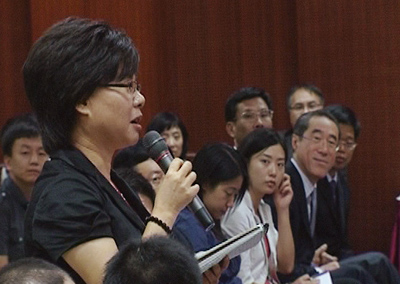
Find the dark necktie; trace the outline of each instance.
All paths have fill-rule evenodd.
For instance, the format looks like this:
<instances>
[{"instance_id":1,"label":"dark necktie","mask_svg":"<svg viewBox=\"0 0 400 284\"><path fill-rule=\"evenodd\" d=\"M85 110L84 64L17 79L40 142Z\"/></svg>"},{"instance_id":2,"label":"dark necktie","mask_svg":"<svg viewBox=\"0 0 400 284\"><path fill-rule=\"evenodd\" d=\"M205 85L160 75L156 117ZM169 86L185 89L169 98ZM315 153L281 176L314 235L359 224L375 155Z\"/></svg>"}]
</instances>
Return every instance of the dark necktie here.
<instances>
[{"instance_id":1,"label":"dark necktie","mask_svg":"<svg viewBox=\"0 0 400 284\"><path fill-rule=\"evenodd\" d=\"M336 181L332 179L330 182L331 195L332 197L333 203L335 206L336 208L337 204L337 191L336 186L337 188L337 183Z\"/></svg>"},{"instance_id":2,"label":"dark necktie","mask_svg":"<svg viewBox=\"0 0 400 284\"><path fill-rule=\"evenodd\" d=\"M309 197L310 199L309 203L310 205L310 217L309 215L310 227L311 235L314 235L315 224L316 220L316 200L315 196L316 192L316 188L315 187Z\"/></svg>"}]
</instances>

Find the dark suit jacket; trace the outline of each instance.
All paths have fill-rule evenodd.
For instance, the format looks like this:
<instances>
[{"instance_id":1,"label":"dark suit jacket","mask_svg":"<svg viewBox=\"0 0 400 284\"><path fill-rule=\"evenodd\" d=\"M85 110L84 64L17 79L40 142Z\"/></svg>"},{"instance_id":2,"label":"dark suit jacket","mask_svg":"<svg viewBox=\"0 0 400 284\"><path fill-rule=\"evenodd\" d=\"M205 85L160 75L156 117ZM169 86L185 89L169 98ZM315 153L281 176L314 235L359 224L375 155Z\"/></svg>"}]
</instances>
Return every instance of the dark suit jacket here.
<instances>
[{"instance_id":1,"label":"dark suit jacket","mask_svg":"<svg viewBox=\"0 0 400 284\"><path fill-rule=\"evenodd\" d=\"M292 144L292 140L293 130L291 129L287 129L289 130L283 130L278 132L278 134L286 147L288 160L292 157L293 153Z\"/></svg>"},{"instance_id":2,"label":"dark suit jacket","mask_svg":"<svg viewBox=\"0 0 400 284\"><path fill-rule=\"evenodd\" d=\"M327 178L322 179L318 182L317 189L317 215L315 233L316 245L319 246L324 243L328 243L328 253L336 256L340 259L350 256L352 252L348 243L347 229L347 225L349 206L349 190L342 174L338 172L337 189L337 206L335 206L330 186Z\"/></svg>"},{"instance_id":3,"label":"dark suit jacket","mask_svg":"<svg viewBox=\"0 0 400 284\"><path fill-rule=\"evenodd\" d=\"M317 272L315 270L311 265L315 249L315 243L311 234L307 208L307 203L303 183L299 173L291 161L289 161L286 167L286 173L290 175L293 192L293 198L290 207L290 219L293 236L295 247L295 267L292 274L290 276L286 275L279 275L281 282L293 281L295 278L307 273L311 275Z\"/></svg>"}]
</instances>

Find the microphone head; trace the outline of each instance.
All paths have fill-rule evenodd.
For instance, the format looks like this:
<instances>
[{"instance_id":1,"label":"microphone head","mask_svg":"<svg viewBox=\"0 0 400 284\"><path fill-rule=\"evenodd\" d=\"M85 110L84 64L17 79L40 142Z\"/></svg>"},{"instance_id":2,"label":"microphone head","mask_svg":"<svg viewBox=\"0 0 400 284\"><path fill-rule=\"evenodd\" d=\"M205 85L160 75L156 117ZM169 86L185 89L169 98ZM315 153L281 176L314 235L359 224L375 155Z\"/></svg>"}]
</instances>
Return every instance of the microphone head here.
<instances>
[{"instance_id":1,"label":"microphone head","mask_svg":"<svg viewBox=\"0 0 400 284\"><path fill-rule=\"evenodd\" d=\"M162 170L166 173L173 158L172 154L171 154L167 145L164 140L157 131L150 131L145 134L142 141L143 145L146 149L150 157L159 165Z\"/></svg>"}]
</instances>

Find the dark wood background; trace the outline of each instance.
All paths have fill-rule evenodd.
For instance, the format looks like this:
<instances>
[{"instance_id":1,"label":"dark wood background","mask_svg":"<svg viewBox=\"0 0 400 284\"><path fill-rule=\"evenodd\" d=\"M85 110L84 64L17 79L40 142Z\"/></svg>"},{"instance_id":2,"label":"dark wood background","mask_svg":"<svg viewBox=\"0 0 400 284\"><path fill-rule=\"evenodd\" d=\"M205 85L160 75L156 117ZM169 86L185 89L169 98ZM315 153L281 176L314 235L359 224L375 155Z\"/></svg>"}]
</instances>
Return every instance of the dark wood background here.
<instances>
[{"instance_id":1,"label":"dark wood background","mask_svg":"<svg viewBox=\"0 0 400 284\"><path fill-rule=\"evenodd\" d=\"M196 152L204 143L211 141L231 142L225 131L223 109L227 96L242 86L256 86L265 88L272 95L275 110L274 125L278 130L290 127L285 105L285 94L292 84L300 82L313 82L324 91L328 103L341 103L351 107L357 112L362 124L361 138L349 170L352 190L350 225L351 244L358 251L376 250L388 253L396 206L395 197L400 193L399 156L400 140L398 123L400 119L399 103L400 75L400 2L396 0L339 0L335 1L315 0L208 0L145 0L16 0L0 0L0 126L12 115L30 110L23 88L21 72L22 65L32 43L52 24L68 16L78 16L106 20L115 26L124 29L131 36L141 55L139 77L146 100L144 126L156 112L168 110L179 113L188 128L190 136L190 151Z\"/></svg>"}]
</instances>

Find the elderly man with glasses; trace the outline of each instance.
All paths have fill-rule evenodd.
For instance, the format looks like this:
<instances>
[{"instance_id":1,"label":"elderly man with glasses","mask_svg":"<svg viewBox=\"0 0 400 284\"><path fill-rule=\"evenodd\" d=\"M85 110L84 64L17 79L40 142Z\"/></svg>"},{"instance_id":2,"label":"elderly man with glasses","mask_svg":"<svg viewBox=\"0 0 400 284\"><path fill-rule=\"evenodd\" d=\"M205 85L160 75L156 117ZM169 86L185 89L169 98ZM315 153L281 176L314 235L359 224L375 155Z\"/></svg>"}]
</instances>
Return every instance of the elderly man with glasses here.
<instances>
[{"instance_id":1,"label":"elderly man with glasses","mask_svg":"<svg viewBox=\"0 0 400 284\"><path fill-rule=\"evenodd\" d=\"M301 115L294 126L292 140L293 156L286 166L286 173L290 176L293 190L293 197L290 207L290 219L295 247L295 267L292 275L280 275L282 283L290 282L298 276L306 273L312 275L326 271L330 271L333 283L387 283L400 283L400 278L398 272L390 263L388 258L381 253L367 253L354 256L338 262L338 258L327 253L327 244L316 247L316 221L319 215L317 183L327 175L334 165L337 153L344 145L343 140L346 136L340 136L340 127L335 117L325 110L318 110Z\"/></svg>"}]
</instances>

